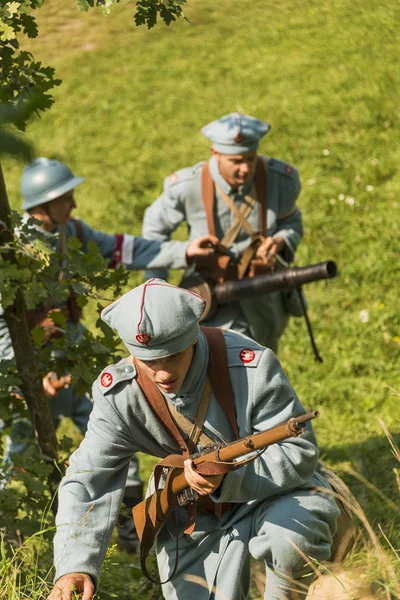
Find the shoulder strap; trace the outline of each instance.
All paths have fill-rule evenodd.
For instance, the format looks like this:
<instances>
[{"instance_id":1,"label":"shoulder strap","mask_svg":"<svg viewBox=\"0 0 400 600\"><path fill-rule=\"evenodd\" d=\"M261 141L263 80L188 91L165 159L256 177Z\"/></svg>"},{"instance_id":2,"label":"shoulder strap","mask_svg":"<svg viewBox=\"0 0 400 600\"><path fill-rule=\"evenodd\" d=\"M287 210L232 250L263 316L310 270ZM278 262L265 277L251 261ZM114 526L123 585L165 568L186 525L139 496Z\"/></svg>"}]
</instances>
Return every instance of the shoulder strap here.
<instances>
[{"instance_id":1,"label":"shoulder strap","mask_svg":"<svg viewBox=\"0 0 400 600\"><path fill-rule=\"evenodd\" d=\"M267 232L267 171L265 163L262 157L258 156L255 173L255 183L257 192L257 196L259 201L260 213L260 234L265 237Z\"/></svg>"},{"instance_id":2,"label":"shoulder strap","mask_svg":"<svg viewBox=\"0 0 400 600\"><path fill-rule=\"evenodd\" d=\"M210 235L215 235L214 214L213 216L214 206L214 183L211 176L209 169L209 165L208 161L203 164L202 168L201 179L202 193L202 197L207 219L208 231Z\"/></svg>"},{"instance_id":3,"label":"shoulder strap","mask_svg":"<svg viewBox=\"0 0 400 600\"><path fill-rule=\"evenodd\" d=\"M219 193L229 208L241 225L252 239L257 235L253 229L247 221L245 217L242 213L236 206L233 201L227 193L226 195L216 183L215 185ZM256 201L249 196L248 197L248 203L250 208L249 213L253 207ZM247 208L246 204L244 208Z\"/></svg>"},{"instance_id":4,"label":"shoulder strap","mask_svg":"<svg viewBox=\"0 0 400 600\"><path fill-rule=\"evenodd\" d=\"M232 386L229 374L224 333L218 328L201 327L201 331L205 336L207 340L209 348L208 375L211 385L212 390L226 417L235 435L235 439L239 439L239 434L234 407Z\"/></svg>"},{"instance_id":5,"label":"shoulder strap","mask_svg":"<svg viewBox=\"0 0 400 600\"><path fill-rule=\"evenodd\" d=\"M78 219L72 218L71 219L72 223L73 222L76 232L76 236L81 243L83 243L83 229L81 223Z\"/></svg>"},{"instance_id":6,"label":"shoulder strap","mask_svg":"<svg viewBox=\"0 0 400 600\"><path fill-rule=\"evenodd\" d=\"M255 183L260 209L260 234L266 237L267 225L267 171L265 163L262 157L258 156L255 173ZM214 214L214 196L215 190L213 181L209 169L208 161L203 164L201 176L202 192L202 197L205 210L209 234L215 235Z\"/></svg>"},{"instance_id":7,"label":"shoulder strap","mask_svg":"<svg viewBox=\"0 0 400 600\"><path fill-rule=\"evenodd\" d=\"M207 412L211 396L211 385L207 376L194 424L186 417L177 411L175 407L172 403L168 403L169 410L173 419L182 432L188 436L187 443L190 452L194 452L193 451L198 442L200 446L206 446L214 443L212 439L207 436L202 430L202 428Z\"/></svg>"},{"instance_id":8,"label":"shoulder strap","mask_svg":"<svg viewBox=\"0 0 400 600\"><path fill-rule=\"evenodd\" d=\"M190 452L186 443L174 421L172 418L165 399L155 383L152 382L149 377L143 374L136 360L134 358L134 362L138 375L137 382L148 401L155 415L167 431L176 442L185 456L189 456Z\"/></svg>"}]
</instances>

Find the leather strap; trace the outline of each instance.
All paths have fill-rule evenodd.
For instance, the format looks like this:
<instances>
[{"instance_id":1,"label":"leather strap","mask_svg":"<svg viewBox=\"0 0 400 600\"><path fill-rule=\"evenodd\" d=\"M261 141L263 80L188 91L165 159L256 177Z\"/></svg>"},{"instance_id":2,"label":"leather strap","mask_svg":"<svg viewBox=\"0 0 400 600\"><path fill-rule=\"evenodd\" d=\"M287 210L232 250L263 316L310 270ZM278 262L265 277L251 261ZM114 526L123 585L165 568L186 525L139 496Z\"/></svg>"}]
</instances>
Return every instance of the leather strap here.
<instances>
[{"instance_id":1,"label":"leather strap","mask_svg":"<svg viewBox=\"0 0 400 600\"><path fill-rule=\"evenodd\" d=\"M260 234L266 237L267 227L267 169L263 158L258 155L256 166L254 179L260 211ZM201 177L202 185L202 197L205 210L209 234L215 235L214 210L215 184L210 174L208 161L203 164Z\"/></svg>"},{"instance_id":2,"label":"leather strap","mask_svg":"<svg viewBox=\"0 0 400 600\"><path fill-rule=\"evenodd\" d=\"M149 404L158 420L176 442L185 457L189 457L190 453L188 446L172 417L165 399L158 387L142 372L136 360L133 359L138 375L137 380L138 385L142 390Z\"/></svg>"},{"instance_id":3,"label":"leather strap","mask_svg":"<svg viewBox=\"0 0 400 600\"><path fill-rule=\"evenodd\" d=\"M168 405L171 415L175 422L182 432L188 436L187 444L191 453L193 452L194 447L198 444L203 447L214 443L214 441L202 432L202 428L210 401L211 393L211 386L208 378L207 377L200 402L199 408L196 417L195 422L193 423L178 411L172 403L168 403Z\"/></svg>"},{"instance_id":4,"label":"leather strap","mask_svg":"<svg viewBox=\"0 0 400 600\"><path fill-rule=\"evenodd\" d=\"M212 443L212 441L209 437L202 433L202 429L208 408L211 397L211 385L207 376L205 383L199 407L197 413L195 421L191 430L189 434L189 444L194 448L200 439L202 439L201 446L205 445L208 443Z\"/></svg>"},{"instance_id":5,"label":"leather strap","mask_svg":"<svg viewBox=\"0 0 400 600\"><path fill-rule=\"evenodd\" d=\"M266 166L263 158L259 155L257 162L255 172L255 182L257 193L257 197L259 201L260 215L260 235L266 237L267 233L267 210L268 176Z\"/></svg>"},{"instance_id":6,"label":"leather strap","mask_svg":"<svg viewBox=\"0 0 400 600\"><path fill-rule=\"evenodd\" d=\"M73 218L71 218L71 222L72 221L76 231L76 236L81 243L83 243L83 229L80 220Z\"/></svg>"},{"instance_id":7,"label":"leather strap","mask_svg":"<svg viewBox=\"0 0 400 600\"><path fill-rule=\"evenodd\" d=\"M247 221L241 212L236 206L232 199L231 199L229 195L224 193L218 184L215 184L215 186L221 196L231 211L239 221L240 221L241 225L252 239L257 235L254 230ZM249 196L245 196L246 200L251 201L254 207L255 200Z\"/></svg>"},{"instance_id":8,"label":"leather strap","mask_svg":"<svg viewBox=\"0 0 400 600\"><path fill-rule=\"evenodd\" d=\"M213 215L214 207L214 192L215 194L214 184L209 171L209 165L208 161L203 164L201 177L202 187L202 197L205 210L206 214L208 229L210 235L215 235L214 214Z\"/></svg>"},{"instance_id":9,"label":"leather strap","mask_svg":"<svg viewBox=\"0 0 400 600\"><path fill-rule=\"evenodd\" d=\"M209 348L208 375L211 385L212 390L228 421L234 433L235 439L239 439L239 434L234 407L233 396L233 391L229 373L225 341L223 332L220 328L201 327L201 331L205 336L207 340Z\"/></svg>"},{"instance_id":10,"label":"leather strap","mask_svg":"<svg viewBox=\"0 0 400 600\"><path fill-rule=\"evenodd\" d=\"M221 240L221 244L228 248L233 244L237 237L242 226L241 218L236 216L228 231L226 232ZM251 194L245 196L245 202L242 203L238 209L239 212L245 220L246 220L254 206L256 202L256 191L254 186Z\"/></svg>"}]
</instances>

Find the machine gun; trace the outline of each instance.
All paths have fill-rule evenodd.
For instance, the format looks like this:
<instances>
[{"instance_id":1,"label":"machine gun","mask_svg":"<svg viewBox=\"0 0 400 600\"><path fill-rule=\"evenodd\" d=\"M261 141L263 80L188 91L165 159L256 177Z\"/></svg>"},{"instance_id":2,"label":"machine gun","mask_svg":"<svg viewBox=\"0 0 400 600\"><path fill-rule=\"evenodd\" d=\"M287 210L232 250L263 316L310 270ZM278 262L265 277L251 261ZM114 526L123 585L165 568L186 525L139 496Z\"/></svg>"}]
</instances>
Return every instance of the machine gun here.
<instances>
[{"instance_id":1,"label":"machine gun","mask_svg":"<svg viewBox=\"0 0 400 600\"><path fill-rule=\"evenodd\" d=\"M229 280L215 284L198 273L189 276L181 282L180 286L195 292L206 300L206 307L201 319L202 321L212 316L219 306L233 302L277 291L300 291L302 285L319 280L335 278L337 271L337 267L334 261L329 260L318 264L301 267L291 267L279 269L273 272L244 278L239 280ZM301 304L312 346L317 361L322 362L322 358L317 350L302 294L298 293L298 297Z\"/></svg>"}]
</instances>

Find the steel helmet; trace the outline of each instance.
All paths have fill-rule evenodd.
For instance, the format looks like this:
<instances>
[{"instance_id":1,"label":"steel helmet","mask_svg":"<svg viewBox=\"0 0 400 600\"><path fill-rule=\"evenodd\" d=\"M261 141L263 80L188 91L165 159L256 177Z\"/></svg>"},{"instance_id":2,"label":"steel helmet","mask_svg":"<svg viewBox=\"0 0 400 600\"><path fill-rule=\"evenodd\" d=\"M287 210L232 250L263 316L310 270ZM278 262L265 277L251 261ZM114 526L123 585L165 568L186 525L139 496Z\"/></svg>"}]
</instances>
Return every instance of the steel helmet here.
<instances>
[{"instance_id":1,"label":"steel helmet","mask_svg":"<svg viewBox=\"0 0 400 600\"><path fill-rule=\"evenodd\" d=\"M41 157L38 157L24 168L21 180L20 188L23 199L21 209L30 209L36 206L46 203L59 197L76 187L85 180L81 177L75 177L68 167L59 161Z\"/></svg>"}]
</instances>

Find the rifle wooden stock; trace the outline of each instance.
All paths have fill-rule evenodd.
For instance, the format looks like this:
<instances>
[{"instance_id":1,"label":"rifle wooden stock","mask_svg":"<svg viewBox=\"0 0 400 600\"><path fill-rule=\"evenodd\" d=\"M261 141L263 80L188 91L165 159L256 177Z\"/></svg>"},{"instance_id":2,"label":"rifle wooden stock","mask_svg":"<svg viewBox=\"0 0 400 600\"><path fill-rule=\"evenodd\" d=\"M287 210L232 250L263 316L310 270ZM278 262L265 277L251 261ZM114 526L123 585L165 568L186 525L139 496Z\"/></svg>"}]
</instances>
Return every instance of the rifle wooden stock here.
<instances>
[{"instance_id":1,"label":"rifle wooden stock","mask_svg":"<svg viewBox=\"0 0 400 600\"><path fill-rule=\"evenodd\" d=\"M326 261L315 265L309 265L302 267L291 267L278 270L274 272L256 276L251 278L247 277L240 280L230 280L215 285L214 292L217 303L220 305L239 300L276 291L288 291L314 281L336 277L337 269L335 261Z\"/></svg>"},{"instance_id":2,"label":"rifle wooden stock","mask_svg":"<svg viewBox=\"0 0 400 600\"><path fill-rule=\"evenodd\" d=\"M185 458L180 455L171 455L156 465L156 469L171 466L163 488L157 491L133 508L133 516L138 536L141 542L140 559L143 572L150 581L154 581L147 572L146 565L146 560L157 534L173 512L174 507L178 505L177 494L190 487L183 474L183 462ZM211 475L232 470L240 467L242 463L233 463L235 459L254 453L289 437L297 437L303 433L307 422L317 417L319 412L311 410L305 414L290 419L286 422L269 430L257 433L238 440L207 453L193 458L193 465L197 472L203 475Z\"/></svg>"}]
</instances>

